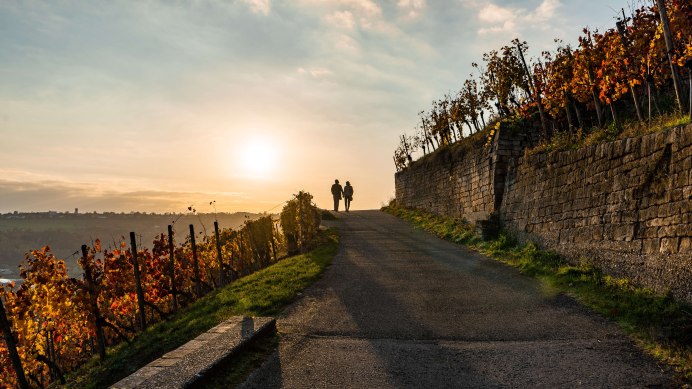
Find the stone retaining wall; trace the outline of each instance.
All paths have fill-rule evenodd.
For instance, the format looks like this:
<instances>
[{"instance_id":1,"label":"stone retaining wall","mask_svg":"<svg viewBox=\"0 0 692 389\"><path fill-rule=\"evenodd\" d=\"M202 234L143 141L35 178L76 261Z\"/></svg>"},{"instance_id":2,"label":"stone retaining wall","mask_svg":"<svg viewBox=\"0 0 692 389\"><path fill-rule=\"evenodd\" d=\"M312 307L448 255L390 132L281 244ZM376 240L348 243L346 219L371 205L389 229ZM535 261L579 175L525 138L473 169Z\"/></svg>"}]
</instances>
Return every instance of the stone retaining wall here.
<instances>
[{"instance_id":1,"label":"stone retaining wall","mask_svg":"<svg viewBox=\"0 0 692 389\"><path fill-rule=\"evenodd\" d=\"M515 232L519 237L536 241L544 247L554 249L574 262L586 259L614 277L623 277L660 292L668 292L692 304L692 125L655 134L607 143L578 150L545 155L521 156L523 141L508 134L498 134L491 146L474 148L465 153L447 151L445 157L432 156L414 163L404 171L396 174L396 197L399 204L476 222L487 219L492 212L498 214L505 228Z\"/></svg>"},{"instance_id":2,"label":"stone retaining wall","mask_svg":"<svg viewBox=\"0 0 692 389\"><path fill-rule=\"evenodd\" d=\"M399 204L457 218L463 218L474 223L488 218L499 206L504 190L507 167L511 160L521 155L524 141L522 137L499 134L492 143L486 144L484 139L471 140L472 144L456 145L441 149L412 163L406 170L397 173L395 177L395 195Z\"/></svg>"},{"instance_id":3,"label":"stone retaining wall","mask_svg":"<svg viewBox=\"0 0 692 389\"><path fill-rule=\"evenodd\" d=\"M500 214L505 226L521 235L537 240L544 246L552 248L572 259L587 258L609 275L627 278L661 292L669 291L692 302L692 126L636 138L632 138L550 155L538 155L519 158L507 176Z\"/></svg>"}]
</instances>

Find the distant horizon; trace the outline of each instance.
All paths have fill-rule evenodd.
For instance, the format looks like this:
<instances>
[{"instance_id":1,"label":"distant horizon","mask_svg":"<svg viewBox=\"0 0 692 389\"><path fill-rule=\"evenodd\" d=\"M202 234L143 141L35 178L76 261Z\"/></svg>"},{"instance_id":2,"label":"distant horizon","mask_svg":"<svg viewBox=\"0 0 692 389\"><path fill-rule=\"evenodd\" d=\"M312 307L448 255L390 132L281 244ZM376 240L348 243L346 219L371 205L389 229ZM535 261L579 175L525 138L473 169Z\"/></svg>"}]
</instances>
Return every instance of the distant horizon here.
<instances>
[{"instance_id":1,"label":"distant horizon","mask_svg":"<svg viewBox=\"0 0 692 389\"><path fill-rule=\"evenodd\" d=\"M261 214L264 212L237 211L229 212L224 211L214 212L198 212L194 213L184 212L164 212L160 213L158 212L136 211L89 211L83 212L52 210L39 211L22 211L0 212L0 215L25 215L46 214L69 215L129 215L147 215L156 216L179 215L187 215L191 216L200 215L221 215L250 214Z\"/></svg>"}]
</instances>

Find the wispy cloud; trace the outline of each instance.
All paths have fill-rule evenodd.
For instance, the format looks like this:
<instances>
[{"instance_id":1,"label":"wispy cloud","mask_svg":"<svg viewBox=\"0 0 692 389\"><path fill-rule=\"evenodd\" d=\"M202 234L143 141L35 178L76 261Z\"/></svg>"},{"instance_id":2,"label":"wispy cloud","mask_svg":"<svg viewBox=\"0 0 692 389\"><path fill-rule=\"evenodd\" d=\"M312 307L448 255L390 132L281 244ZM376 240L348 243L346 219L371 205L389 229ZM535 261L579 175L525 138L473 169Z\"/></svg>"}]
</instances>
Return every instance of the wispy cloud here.
<instances>
[{"instance_id":1,"label":"wispy cloud","mask_svg":"<svg viewBox=\"0 0 692 389\"><path fill-rule=\"evenodd\" d=\"M297 69L297 72L302 75L308 75L312 77L313 78L318 79L323 78L332 74L332 72L328 69L319 67L315 67L306 69L306 68L301 67Z\"/></svg>"},{"instance_id":2,"label":"wispy cloud","mask_svg":"<svg viewBox=\"0 0 692 389\"><path fill-rule=\"evenodd\" d=\"M356 24L354 18L353 13L347 10L342 11L336 11L330 14L325 17L326 22L332 26L343 29L348 30L354 30Z\"/></svg>"},{"instance_id":3,"label":"wispy cloud","mask_svg":"<svg viewBox=\"0 0 692 389\"><path fill-rule=\"evenodd\" d=\"M244 3L248 5L252 12L259 14L266 15L270 14L271 8L271 0L240 0Z\"/></svg>"},{"instance_id":4,"label":"wispy cloud","mask_svg":"<svg viewBox=\"0 0 692 389\"><path fill-rule=\"evenodd\" d=\"M478 29L478 34L482 36L492 34L504 34L517 35L521 30L532 29L547 29L551 27L558 9L561 5L560 0L543 0L536 8L530 9L508 6L502 6L491 3L486 3L478 9L477 17L483 27Z\"/></svg>"},{"instance_id":5,"label":"wispy cloud","mask_svg":"<svg viewBox=\"0 0 692 389\"><path fill-rule=\"evenodd\" d=\"M421 17L426 6L426 0L399 0L397 4L398 8L403 15L404 20L413 20L417 19Z\"/></svg>"}]
</instances>

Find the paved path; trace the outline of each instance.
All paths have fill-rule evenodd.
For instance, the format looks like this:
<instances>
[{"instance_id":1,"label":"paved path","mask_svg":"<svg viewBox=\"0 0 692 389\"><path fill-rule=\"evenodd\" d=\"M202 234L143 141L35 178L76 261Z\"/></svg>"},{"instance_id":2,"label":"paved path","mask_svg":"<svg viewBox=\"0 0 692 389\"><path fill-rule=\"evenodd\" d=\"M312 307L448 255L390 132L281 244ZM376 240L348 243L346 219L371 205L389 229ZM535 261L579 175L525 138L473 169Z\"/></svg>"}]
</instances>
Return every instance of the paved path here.
<instances>
[{"instance_id":1,"label":"paved path","mask_svg":"<svg viewBox=\"0 0 692 389\"><path fill-rule=\"evenodd\" d=\"M340 215L341 219L331 223L341 231L341 247L331 267L276 323L282 338L279 348L242 386L248 388L372 388L549 387L672 387L672 374L663 370L650 358L645 356L614 325L582 308L569 298L543 291L537 282L521 275L516 270L483 257L460 246L443 241L379 211L360 211Z\"/></svg>"}]
</instances>

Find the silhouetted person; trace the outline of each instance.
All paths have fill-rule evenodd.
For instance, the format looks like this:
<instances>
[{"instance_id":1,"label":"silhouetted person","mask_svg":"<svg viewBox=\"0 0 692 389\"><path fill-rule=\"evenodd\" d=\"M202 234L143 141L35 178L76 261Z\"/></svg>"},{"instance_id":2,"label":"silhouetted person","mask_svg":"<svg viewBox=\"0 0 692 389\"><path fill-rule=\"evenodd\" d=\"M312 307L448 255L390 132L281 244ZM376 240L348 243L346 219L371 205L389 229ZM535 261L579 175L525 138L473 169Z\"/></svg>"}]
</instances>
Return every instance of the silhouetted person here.
<instances>
[{"instance_id":1,"label":"silhouetted person","mask_svg":"<svg viewBox=\"0 0 692 389\"><path fill-rule=\"evenodd\" d=\"M343 189L344 200L345 208L346 212L349 212L350 206L351 201L352 201L354 191L349 181L346 181L346 185Z\"/></svg>"},{"instance_id":2,"label":"silhouetted person","mask_svg":"<svg viewBox=\"0 0 692 389\"><path fill-rule=\"evenodd\" d=\"M341 198L342 198L343 190L342 186L340 185L338 179L336 179L334 184L331 187L331 192L333 196L334 202L334 212L338 212L339 203Z\"/></svg>"}]
</instances>

